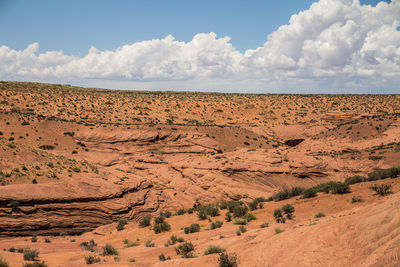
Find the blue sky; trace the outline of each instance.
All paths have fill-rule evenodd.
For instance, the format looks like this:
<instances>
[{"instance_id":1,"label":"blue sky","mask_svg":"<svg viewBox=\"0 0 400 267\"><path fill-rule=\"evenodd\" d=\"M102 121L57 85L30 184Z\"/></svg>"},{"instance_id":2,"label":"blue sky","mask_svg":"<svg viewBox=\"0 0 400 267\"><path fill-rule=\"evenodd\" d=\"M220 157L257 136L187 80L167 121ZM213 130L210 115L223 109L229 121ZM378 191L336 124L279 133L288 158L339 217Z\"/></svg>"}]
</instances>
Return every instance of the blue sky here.
<instances>
[{"instance_id":1,"label":"blue sky","mask_svg":"<svg viewBox=\"0 0 400 267\"><path fill-rule=\"evenodd\" d=\"M227 35L232 38L231 42L238 50L242 51L263 45L267 35L289 21L291 15L308 8L316 0L296 0L278 1L256 0L252 1L234 0L148 0L144 1L126 0L111 1L107 0L71 0L65 1L43 0L0 0L0 45L5 45L17 49L23 49L28 45L34 42L39 42L41 51L56 50L62 50L66 53L71 54L83 55L93 45L102 50L106 49L110 50L125 44L162 37L171 34L178 40L185 41L190 41L195 34L213 32L223 36ZM376 5L377 0L364 0L360 3Z\"/></svg>"},{"instance_id":2,"label":"blue sky","mask_svg":"<svg viewBox=\"0 0 400 267\"><path fill-rule=\"evenodd\" d=\"M319 1L309 0L268 1L264 0L245 1L233 0L208 0L196 1L186 0L130 1L126 0L110 1L105 0L67 1L41 0L34 1L24 0L0 0L0 45L14 51L23 51L31 44L38 43L37 48L32 50L35 55L52 51L62 51L63 56L75 56L83 58L88 54L88 50L93 46L100 51L115 51L120 47L154 39L162 39L171 34L176 41L190 43L198 33L215 33L218 39L227 36L231 38L224 42L231 44L235 50L245 55L246 51L262 47L266 44L267 36L283 25L288 25L292 15L309 10L311 5ZM174 85L180 80L185 80L181 88L191 84L187 80L198 80L197 75L177 75L170 79L168 75L157 76L138 73L128 69L112 77L102 73L98 76L90 75L83 77L70 76L65 78L55 75L50 78L37 77L33 75L25 76L34 80L74 82L91 85L96 78L102 80L106 77L110 77L105 84L112 87L125 82L145 82L148 89L153 89L149 82L172 81ZM24 79L18 73L0 68L0 79ZM246 85L245 80L253 80L253 87L260 86L266 81L248 76L240 80ZM370 4L374 7L380 1L362 0L361 5ZM204 83L202 88L214 90L216 84ZM223 83L223 77L214 74L206 78L218 76L218 89ZM50 62L69 61L58 55ZM360 85L360 78L356 76L352 82ZM309 70L303 69L300 73L308 77ZM203 42L215 43L212 37ZM158 83L154 88L159 90L162 85ZM235 51L230 51L231 57L235 58ZM293 51L281 53L293 55ZM275 78L270 82L279 84ZM282 79L288 81L294 77ZM300 57L294 55L295 61ZM119 75L125 77L118 80ZM135 89L135 85L127 87ZM341 14L337 14L339 21ZM331 28L333 24L326 25ZM315 39L317 35L309 38ZM129 75L123 74L129 71ZM317 81L321 77L315 77ZM112 80L116 81L113 86ZM282 68L293 68L288 66Z\"/></svg>"}]
</instances>

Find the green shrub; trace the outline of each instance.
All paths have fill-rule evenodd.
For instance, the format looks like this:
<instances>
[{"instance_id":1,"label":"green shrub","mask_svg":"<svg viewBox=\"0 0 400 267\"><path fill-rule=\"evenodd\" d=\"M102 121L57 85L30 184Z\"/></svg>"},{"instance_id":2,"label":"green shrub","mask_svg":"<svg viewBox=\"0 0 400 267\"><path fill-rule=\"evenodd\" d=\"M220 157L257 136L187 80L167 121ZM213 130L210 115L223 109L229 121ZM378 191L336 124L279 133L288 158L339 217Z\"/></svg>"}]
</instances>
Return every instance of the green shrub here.
<instances>
[{"instance_id":1,"label":"green shrub","mask_svg":"<svg viewBox=\"0 0 400 267\"><path fill-rule=\"evenodd\" d=\"M40 253L36 250L32 250L28 248L23 250L23 256L24 260L29 261L33 261L37 260L37 258L39 254Z\"/></svg>"},{"instance_id":2,"label":"green shrub","mask_svg":"<svg viewBox=\"0 0 400 267\"><path fill-rule=\"evenodd\" d=\"M118 251L113 246L109 244L106 244L106 245L102 247L102 255L119 255Z\"/></svg>"},{"instance_id":3,"label":"green shrub","mask_svg":"<svg viewBox=\"0 0 400 267\"><path fill-rule=\"evenodd\" d=\"M362 202L362 197L360 196L352 196L351 201L351 203Z\"/></svg>"},{"instance_id":4,"label":"green shrub","mask_svg":"<svg viewBox=\"0 0 400 267\"><path fill-rule=\"evenodd\" d=\"M326 216L325 213L321 212L319 212L315 214L314 217L317 218L325 217Z\"/></svg>"},{"instance_id":5,"label":"green shrub","mask_svg":"<svg viewBox=\"0 0 400 267\"><path fill-rule=\"evenodd\" d=\"M123 230L125 225L128 223L128 219L124 218L122 218L118 220L118 224L116 228L119 232L120 231Z\"/></svg>"},{"instance_id":6,"label":"green shrub","mask_svg":"<svg viewBox=\"0 0 400 267\"><path fill-rule=\"evenodd\" d=\"M215 245L211 245L209 246L208 246L204 252L204 255L214 254L218 254L222 253L226 251L225 249L219 246Z\"/></svg>"},{"instance_id":7,"label":"green shrub","mask_svg":"<svg viewBox=\"0 0 400 267\"><path fill-rule=\"evenodd\" d=\"M219 258L218 261L219 267L237 267L238 265L237 261L237 257L234 255L229 255L223 252L224 253L221 253Z\"/></svg>"},{"instance_id":8,"label":"green shrub","mask_svg":"<svg viewBox=\"0 0 400 267\"><path fill-rule=\"evenodd\" d=\"M186 212L186 210L184 209L179 209L176 213L176 215L184 215Z\"/></svg>"},{"instance_id":9,"label":"green shrub","mask_svg":"<svg viewBox=\"0 0 400 267\"><path fill-rule=\"evenodd\" d=\"M229 212L227 212L225 216L226 223L227 222L233 221L232 220L232 214Z\"/></svg>"},{"instance_id":10,"label":"green shrub","mask_svg":"<svg viewBox=\"0 0 400 267\"><path fill-rule=\"evenodd\" d=\"M375 184L369 188L374 191L379 195L383 196L387 195L391 193L391 185L385 185L383 184L379 186L376 184Z\"/></svg>"},{"instance_id":11,"label":"green shrub","mask_svg":"<svg viewBox=\"0 0 400 267\"><path fill-rule=\"evenodd\" d=\"M94 255L87 255L89 256L84 256L86 264L92 264L100 262L100 258Z\"/></svg>"},{"instance_id":12,"label":"green shrub","mask_svg":"<svg viewBox=\"0 0 400 267\"><path fill-rule=\"evenodd\" d=\"M169 211L163 211L165 212L160 212L159 216L162 216L166 218L170 218L172 215L173 214Z\"/></svg>"},{"instance_id":13,"label":"green shrub","mask_svg":"<svg viewBox=\"0 0 400 267\"><path fill-rule=\"evenodd\" d=\"M37 234L33 234L31 238L31 242L37 242Z\"/></svg>"},{"instance_id":14,"label":"green shrub","mask_svg":"<svg viewBox=\"0 0 400 267\"><path fill-rule=\"evenodd\" d=\"M242 217L246 214L248 210L247 206L243 205L239 205L241 206L237 206L233 209L233 213L234 217Z\"/></svg>"},{"instance_id":15,"label":"green shrub","mask_svg":"<svg viewBox=\"0 0 400 267\"><path fill-rule=\"evenodd\" d=\"M222 201L219 205L219 207L221 210L226 209L228 208L228 204L227 201Z\"/></svg>"},{"instance_id":16,"label":"green shrub","mask_svg":"<svg viewBox=\"0 0 400 267\"><path fill-rule=\"evenodd\" d=\"M46 263L43 260L42 262L26 263L25 263L21 266L26 267L47 267Z\"/></svg>"},{"instance_id":17,"label":"green shrub","mask_svg":"<svg viewBox=\"0 0 400 267\"><path fill-rule=\"evenodd\" d=\"M9 267L9 266L8 262L4 259L2 258L0 258L0 267Z\"/></svg>"},{"instance_id":18,"label":"green shrub","mask_svg":"<svg viewBox=\"0 0 400 267\"><path fill-rule=\"evenodd\" d=\"M305 190L304 190L302 194L303 198L311 198L316 196L317 195L317 191L316 188L310 188Z\"/></svg>"},{"instance_id":19,"label":"green shrub","mask_svg":"<svg viewBox=\"0 0 400 267\"><path fill-rule=\"evenodd\" d=\"M184 240L183 238L179 238L175 235L171 235L173 236L170 236L170 240L168 240L168 245L173 245L177 242L181 243L185 241Z\"/></svg>"},{"instance_id":20,"label":"green shrub","mask_svg":"<svg viewBox=\"0 0 400 267\"><path fill-rule=\"evenodd\" d=\"M332 189L332 193L335 194L341 194L350 193L350 189L348 184L339 182L335 184Z\"/></svg>"},{"instance_id":21,"label":"green shrub","mask_svg":"<svg viewBox=\"0 0 400 267\"><path fill-rule=\"evenodd\" d=\"M241 218L236 219L233 223L233 224L238 225L247 225L248 222L247 219Z\"/></svg>"},{"instance_id":22,"label":"green shrub","mask_svg":"<svg viewBox=\"0 0 400 267\"><path fill-rule=\"evenodd\" d=\"M273 215L277 223L285 223L286 219L283 217L282 210L280 209L276 209L275 208L274 213Z\"/></svg>"},{"instance_id":23,"label":"green shrub","mask_svg":"<svg viewBox=\"0 0 400 267\"><path fill-rule=\"evenodd\" d=\"M256 215L252 213L247 213L244 217L248 222L253 221L251 220L256 220Z\"/></svg>"},{"instance_id":24,"label":"green shrub","mask_svg":"<svg viewBox=\"0 0 400 267\"><path fill-rule=\"evenodd\" d=\"M87 250L88 251L93 252L96 250L94 249L97 245L97 243L92 239L88 242L86 241L81 243L80 246L83 250Z\"/></svg>"},{"instance_id":25,"label":"green shrub","mask_svg":"<svg viewBox=\"0 0 400 267\"><path fill-rule=\"evenodd\" d=\"M210 226L211 231L212 230L222 227L223 223L222 221L214 221L216 222L212 222Z\"/></svg>"},{"instance_id":26,"label":"green shrub","mask_svg":"<svg viewBox=\"0 0 400 267\"><path fill-rule=\"evenodd\" d=\"M367 181L367 178L363 176L356 175L356 176L349 177L345 179L345 183L350 185L358 183L361 183Z\"/></svg>"},{"instance_id":27,"label":"green shrub","mask_svg":"<svg viewBox=\"0 0 400 267\"><path fill-rule=\"evenodd\" d=\"M139 242L130 242L128 239L124 239L123 242L125 244L125 248L134 247L134 246L138 246L140 245Z\"/></svg>"},{"instance_id":28,"label":"green shrub","mask_svg":"<svg viewBox=\"0 0 400 267\"><path fill-rule=\"evenodd\" d=\"M185 227L184 230L184 231L186 234L198 232L200 231L200 225L196 223L191 224L189 227Z\"/></svg>"},{"instance_id":29,"label":"green shrub","mask_svg":"<svg viewBox=\"0 0 400 267\"><path fill-rule=\"evenodd\" d=\"M145 227L150 226L151 220L151 215L148 214L144 216L139 222L139 226L141 227Z\"/></svg>"},{"instance_id":30,"label":"green shrub","mask_svg":"<svg viewBox=\"0 0 400 267\"><path fill-rule=\"evenodd\" d=\"M400 173L400 167L393 167L388 169L378 170L374 171L368 174L368 181L374 181L389 178L393 178L397 177Z\"/></svg>"},{"instance_id":31,"label":"green shrub","mask_svg":"<svg viewBox=\"0 0 400 267\"><path fill-rule=\"evenodd\" d=\"M193 252L195 248L195 246L190 242L185 241L185 242L177 247L175 247L175 252L176 250L177 255L182 255L183 258L191 258L195 257L195 256Z\"/></svg>"},{"instance_id":32,"label":"green shrub","mask_svg":"<svg viewBox=\"0 0 400 267\"><path fill-rule=\"evenodd\" d=\"M277 234L281 233L285 231L284 229L276 228L275 230L275 234Z\"/></svg>"},{"instance_id":33,"label":"green shrub","mask_svg":"<svg viewBox=\"0 0 400 267\"><path fill-rule=\"evenodd\" d=\"M265 228L269 227L269 223L267 222L260 225L261 228Z\"/></svg>"},{"instance_id":34,"label":"green shrub","mask_svg":"<svg viewBox=\"0 0 400 267\"><path fill-rule=\"evenodd\" d=\"M162 261L171 260L171 257L170 256L166 257L163 253L160 255L159 256L159 260Z\"/></svg>"},{"instance_id":35,"label":"green shrub","mask_svg":"<svg viewBox=\"0 0 400 267\"><path fill-rule=\"evenodd\" d=\"M206 219L208 216L215 217L220 215L218 207L215 206L211 204L207 205L202 205L197 208L198 211L198 215L197 213L199 219L202 220Z\"/></svg>"},{"instance_id":36,"label":"green shrub","mask_svg":"<svg viewBox=\"0 0 400 267\"><path fill-rule=\"evenodd\" d=\"M287 204L283 206L282 209L282 210L285 214L287 219L292 219L292 216L294 215L292 215L295 210L293 206L289 204Z\"/></svg>"},{"instance_id":37,"label":"green shrub","mask_svg":"<svg viewBox=\"0 0 400 267\"><path fill-rule=\"evenodd\" d=\"M156 224L153 226L153 229L156 234L163 232L169 231L171 228L171 227L167 222L163 221L163 222Z\"/></svg>"},{"instance_id":38,"label":"green shrub","mask_svg":"<svg viewBox=\"0 0 400 267\"><path fill-rule=\"evenodd\" d=\"M239 226L239 229L241 233L243 233L247 232L247 228L243 225Z\"/></svg>"}]
</instances>

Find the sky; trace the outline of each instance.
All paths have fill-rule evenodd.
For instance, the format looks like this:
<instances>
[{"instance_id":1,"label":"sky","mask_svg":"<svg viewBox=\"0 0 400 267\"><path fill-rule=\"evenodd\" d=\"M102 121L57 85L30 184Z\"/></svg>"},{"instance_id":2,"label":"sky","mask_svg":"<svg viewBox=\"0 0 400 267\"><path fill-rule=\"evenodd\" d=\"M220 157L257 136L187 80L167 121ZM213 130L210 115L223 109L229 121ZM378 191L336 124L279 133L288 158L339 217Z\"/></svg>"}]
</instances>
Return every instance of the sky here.
<instances>
[{"instance_id":1,"label":"sky","mask_svg":"<svg viewBox=\"0 0 400 267\"><path fill-rule=\"evenodd\" d=\"M35 81L78 85L92 87L146 90L186 90L255 93L400 93L400 0L382 2L369 0L296 0L278 1L256 0L243 1L235 0L202 1L182 0L134 1L122 0L110 1L106 0L66 1L42 0L0 0L0 80Z\"/></svg>"}]
</instances>

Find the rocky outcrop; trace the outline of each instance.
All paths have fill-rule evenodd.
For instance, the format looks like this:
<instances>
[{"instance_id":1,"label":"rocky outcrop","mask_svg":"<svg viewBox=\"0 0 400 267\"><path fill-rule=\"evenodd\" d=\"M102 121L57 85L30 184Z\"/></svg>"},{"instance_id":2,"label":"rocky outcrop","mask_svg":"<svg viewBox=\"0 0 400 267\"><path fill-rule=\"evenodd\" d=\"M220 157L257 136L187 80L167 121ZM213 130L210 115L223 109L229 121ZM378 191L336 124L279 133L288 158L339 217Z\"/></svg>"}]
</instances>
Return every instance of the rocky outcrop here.
<instances>
[{"instance_id":1,"label":"rocky outcrop","mask_svg":"<svg viewBox=\"0 0 400 267\"><path fill-rule=\"evenodd\" d=\"M66 184L37 184L11 185L0 187L0 235L30 235L35 232L41 234L80 233L91 230L101 225L113 222L122 217L137 219L144 212L150 212L158 209L158 199L157 190L153 190L153 185L147 181L127 183L123 185L111 184L105 180L89 178L84 180L72 181Z\"/></svg>"}]
</instances>

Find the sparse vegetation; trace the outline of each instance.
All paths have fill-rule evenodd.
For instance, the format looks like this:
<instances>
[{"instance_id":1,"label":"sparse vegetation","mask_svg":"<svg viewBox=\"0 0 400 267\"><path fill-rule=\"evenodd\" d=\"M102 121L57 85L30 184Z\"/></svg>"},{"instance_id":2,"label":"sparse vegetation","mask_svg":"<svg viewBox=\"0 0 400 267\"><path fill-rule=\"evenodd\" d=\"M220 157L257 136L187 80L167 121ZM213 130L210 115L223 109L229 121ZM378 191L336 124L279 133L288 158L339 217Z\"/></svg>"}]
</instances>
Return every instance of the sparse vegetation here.
<instances>
[{"instance_id":1,"label":"sparse vegetation","mask_svg":"<svg viewBox=\"0 0 400 267\"><path fill-rule=\"evenodd\" d=\"M219 259L218 258L219 267L237 267L238 265L237 261L237 257L234 255L230 255L226 253L222 252L224 253L221 253Z\"/></svg>"},{"instance_id":2,"label":"sparse vegetation","mask_svg":"<svg viewBox=\"0 0 400 267\"><path fill-rule=\"evenodd\" d=\"M29 261L33 261L37 260L39 253L39 251L30 249L31 248L26 248L28 249L24 249L23 254L23 256L24 260Z\"/></svg>"},{"instance_id":3,"label":"sparse vegetation","mask_svg":"<svg viewBox=\"0 0 400 267\"><path fill-rule=\"evenodd\" d=\"M209 245L211 246L208 246L204 252L204 255L214 254L218 254L222 253L226 251L225 249L219 246L213 245Z\"/></svg>"},{"instance_id":4,"label":"sparse vegetation","mask_svg":"<svg viewBox=\"0 0 400 267\"><path fill-rule=\"evenodd\" d=\"M375 184L369 188L374 191L375 191L377 195L383 196L387 195L391 193L391 185L387 185L383 184L378 186L379 185Z\"/></svg>"},{"instance_id":5,"label":"sparse vegetation","mask_svg":"<svg viewBox=\"0 0 400 267\"><path fill-rule=\"evenodd\" d=\"M178 255L182 255L183 258L191 258L195 257L194 250L195 250L195 246L190 242L186 242L186 240L184 243L176 247L175 246L175 250L177 254Z\"/></svg>"}]
</instances>

